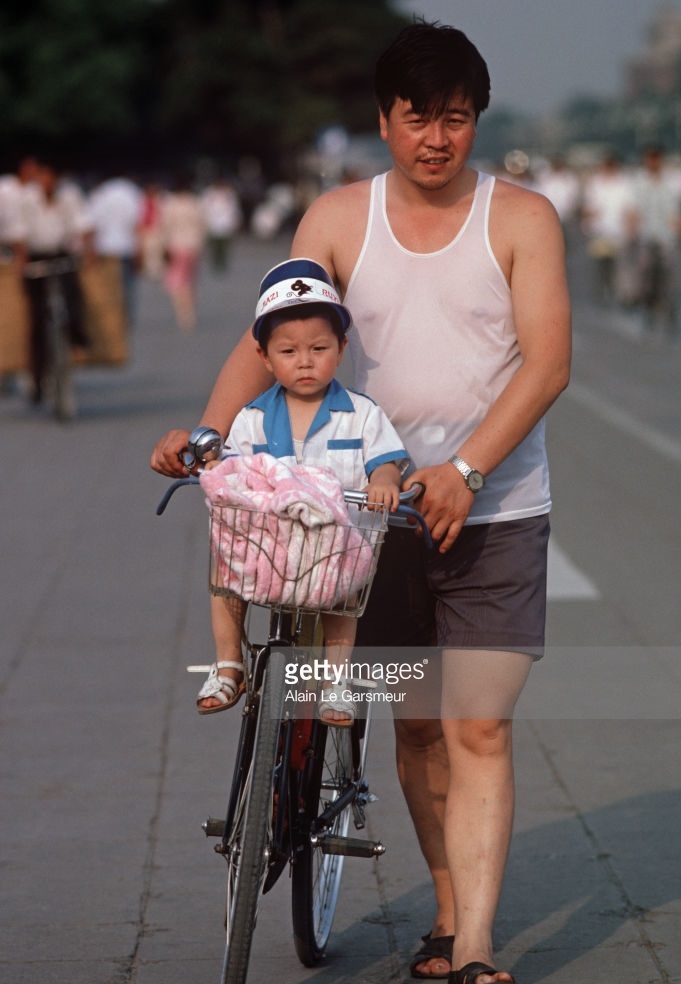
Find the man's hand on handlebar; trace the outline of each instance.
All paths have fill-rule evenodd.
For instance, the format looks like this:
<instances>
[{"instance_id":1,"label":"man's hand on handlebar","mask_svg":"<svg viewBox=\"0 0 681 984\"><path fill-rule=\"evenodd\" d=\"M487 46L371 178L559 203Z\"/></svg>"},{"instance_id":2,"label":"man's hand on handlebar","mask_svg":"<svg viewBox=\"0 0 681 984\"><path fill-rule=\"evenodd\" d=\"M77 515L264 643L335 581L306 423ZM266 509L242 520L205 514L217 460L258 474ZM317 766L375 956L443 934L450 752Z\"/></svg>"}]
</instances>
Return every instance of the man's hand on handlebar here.
<instances>
[{"instance_id":1,"label":"man's hand on handlebar","mask_svg":"<svg viewBox=\"0 0 681 984\"><path fill-rule=\"evenodd\" d=\"M170 431L159 440L153 450L150 460L151 468L163 475L173 478L182 478L189 475L189 471L183 462L182 456L187 447L190 431L181 429Z\"/></svg>"},{"instance_id":2,"label":"man's hand on handlebar","mask_svg":"<svg viewBox=\"0 0 681 984\"><path fill-rule=\"evenodd\" d=\"M473 493L469 491L458 472L450 463L421 468L410 475L408 483L419 482L425 487L424 493L415 500L415 506L423 514L439 553L446 553L454 543L467 517L473 503Z\"/></svg>"}]
</instances>

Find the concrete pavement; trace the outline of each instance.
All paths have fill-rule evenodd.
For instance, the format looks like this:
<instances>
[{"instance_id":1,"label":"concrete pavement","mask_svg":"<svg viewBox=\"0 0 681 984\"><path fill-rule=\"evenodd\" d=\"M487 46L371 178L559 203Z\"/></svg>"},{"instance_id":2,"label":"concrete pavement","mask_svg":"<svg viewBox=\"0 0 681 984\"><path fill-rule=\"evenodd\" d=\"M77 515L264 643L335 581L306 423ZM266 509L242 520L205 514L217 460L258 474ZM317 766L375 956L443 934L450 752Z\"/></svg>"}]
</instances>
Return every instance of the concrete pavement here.
<instances>
[{"instance_id":1,"label":"concrete pavement","mask_svg":"<svg viewBox=\"0 0 681 984\"><path fill-rule=\"evenodd\" d=\"M83 370L77 378L81 417L68 427L28 411L17 396L0 403L4 451L0 679L2 794L0 813L1 885L0 973L4 984L202 984L217 981L222 950L223 865L199 830L205 816L222 812L238 715L200 719L192 709L198 679L185 674L185 664L206 661L211 651L205 583L206 527L204 510L193 490L181 490L163 519L153 514L166 483L147 468L149 452L159 433L197 420L221 360L250 317L260 275L286 254L286 244L241 243L227 278L202 280L200 330L193 336L179 335L159 285L143 283L131 365L121 370ZM519 984L600 984L612 980L644 984L681 983L681 861L677 843L681 820L681 723L677 714L638 713L635 694L659 668L660 646L671 650L660 699L677 680L679 552L676 519L681 466L581 401L564 397L551 414L556 542L598 590L588 598L555 593L549 624L557 646L634 646L655 658L629 664L630 713L591 718L564 709L546 719L523 713L516 726L518 797L516 830L497 925L498 965L513 972ZM372 742L371 775L380 800L370 809L370 835L382 838L389 850L379 862L348 859L335 930L325 964L309 971L298 965L290 938L289 885L285 876L263 903L250 975L254 982L337 984L408 981L408 962L432 916L431 890L394 775L391 728L379 720ZM621 442L664 475L653 517L630 466L616 471L617 502L605 495ZM678 355L663 353L650 385L662 387L666 419L645 424L663 435L678 413L678 379L670 369ZM635 342L613 334L609 343L599 335L603 365L616 354L621 375L636 356ZM594 357L591 350L577 381L594 391L599 384L586 375ZM574 478L577 460L600 491Z\"/></svg>"}]
</instances>

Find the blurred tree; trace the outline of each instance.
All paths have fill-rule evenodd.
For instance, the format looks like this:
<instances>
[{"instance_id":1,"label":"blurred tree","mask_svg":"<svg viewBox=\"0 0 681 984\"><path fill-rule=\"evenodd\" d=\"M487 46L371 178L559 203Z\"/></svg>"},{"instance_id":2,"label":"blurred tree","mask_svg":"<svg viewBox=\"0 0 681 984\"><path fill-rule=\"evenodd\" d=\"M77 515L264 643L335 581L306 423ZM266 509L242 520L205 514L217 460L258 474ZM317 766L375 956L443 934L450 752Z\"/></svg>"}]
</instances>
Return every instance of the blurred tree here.
<instances>
[{"instance_id":1,"label":"blurred tree","mask_svg":"<svg viewBox=\"0 0 681 984\"><path fill-rule=\"evenodd\" d=\"M0 137L5 145L29 144L64 148L69 144L77 156L79 146L98 137L110 140L131 135L138 129L140 116L139 92L145 76L145 35L154 12L152 4L143 0L39 0L3 0L0 10Z\"/></svg>"},{"instance_id":2,"label":"blurred tree","mask_svg":"<svg viewBox=\"0 0 681 984\"><path fill-rule=\"evenodd\" d=\"M114 0L3 0L0 10L0 137L4 150L47 148L98 165L113 155L157 163L172 156L206 154L229 158L244 154L255 154L273 171L325 125L336 122L356 131L375 127L372 87L373 65L379 51L406 21L389 8L388 0Z\"/></svg>"},{"instance_id":3,"label":"blurred tree","mask_svg":"<svg viewBox=\"0 0 681 984\"><path fill-rule=\"evenodd\" d=\"M200 0L167 0L163 5L168 33L164 71L168 83L161 94L158 119L161 129L171 128L194 137L207 152L227 154L235 150L256 155L273 167L308 142L319 128L330 123L342 124L352 131L369 130L377 125L371 78L376 57L407 20L392 11L385 0Z\"/></svg>"}]
</instances>

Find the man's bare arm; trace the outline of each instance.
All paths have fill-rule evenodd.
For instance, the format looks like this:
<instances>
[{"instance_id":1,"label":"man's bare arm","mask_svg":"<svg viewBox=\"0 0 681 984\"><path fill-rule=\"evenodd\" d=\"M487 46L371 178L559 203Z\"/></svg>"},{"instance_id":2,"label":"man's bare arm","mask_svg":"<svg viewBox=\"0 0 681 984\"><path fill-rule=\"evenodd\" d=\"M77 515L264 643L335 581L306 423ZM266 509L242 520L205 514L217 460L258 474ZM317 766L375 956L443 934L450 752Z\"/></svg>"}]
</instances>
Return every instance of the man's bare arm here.
<instances>
[{"instance_id":1,"label":"man's bare arm","mask_svg":"<svg viewBox=\"0 0 681 984\"><path fill-rule=\"evenodd\" d=\"M250 327L231 352L219 373L205 409L200 420L201 424L215 428L225 437L236 415L243 406L272 384L273 378L258 355L255 342Z\"/></svg>"}]
</instances>

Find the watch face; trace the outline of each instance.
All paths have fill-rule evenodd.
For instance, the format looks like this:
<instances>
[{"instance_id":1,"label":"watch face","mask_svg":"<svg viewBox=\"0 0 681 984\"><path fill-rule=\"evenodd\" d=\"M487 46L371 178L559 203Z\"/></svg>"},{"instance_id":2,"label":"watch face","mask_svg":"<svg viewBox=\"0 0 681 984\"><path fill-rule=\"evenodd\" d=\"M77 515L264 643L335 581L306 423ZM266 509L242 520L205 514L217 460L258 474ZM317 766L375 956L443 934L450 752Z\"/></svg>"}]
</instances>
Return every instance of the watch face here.
<instances>
[{"instance_id":1,"label":"watch face","mask_svg":"<svg viewBox=\"0 0 681 984\"><path fill-rule=\"evenodd\" d=\"M476 492L480 490L484 485L484 476L478 471L474 469L470 471L467 480L467 484L471 491Z\"/></svg>"}]
</instances>

